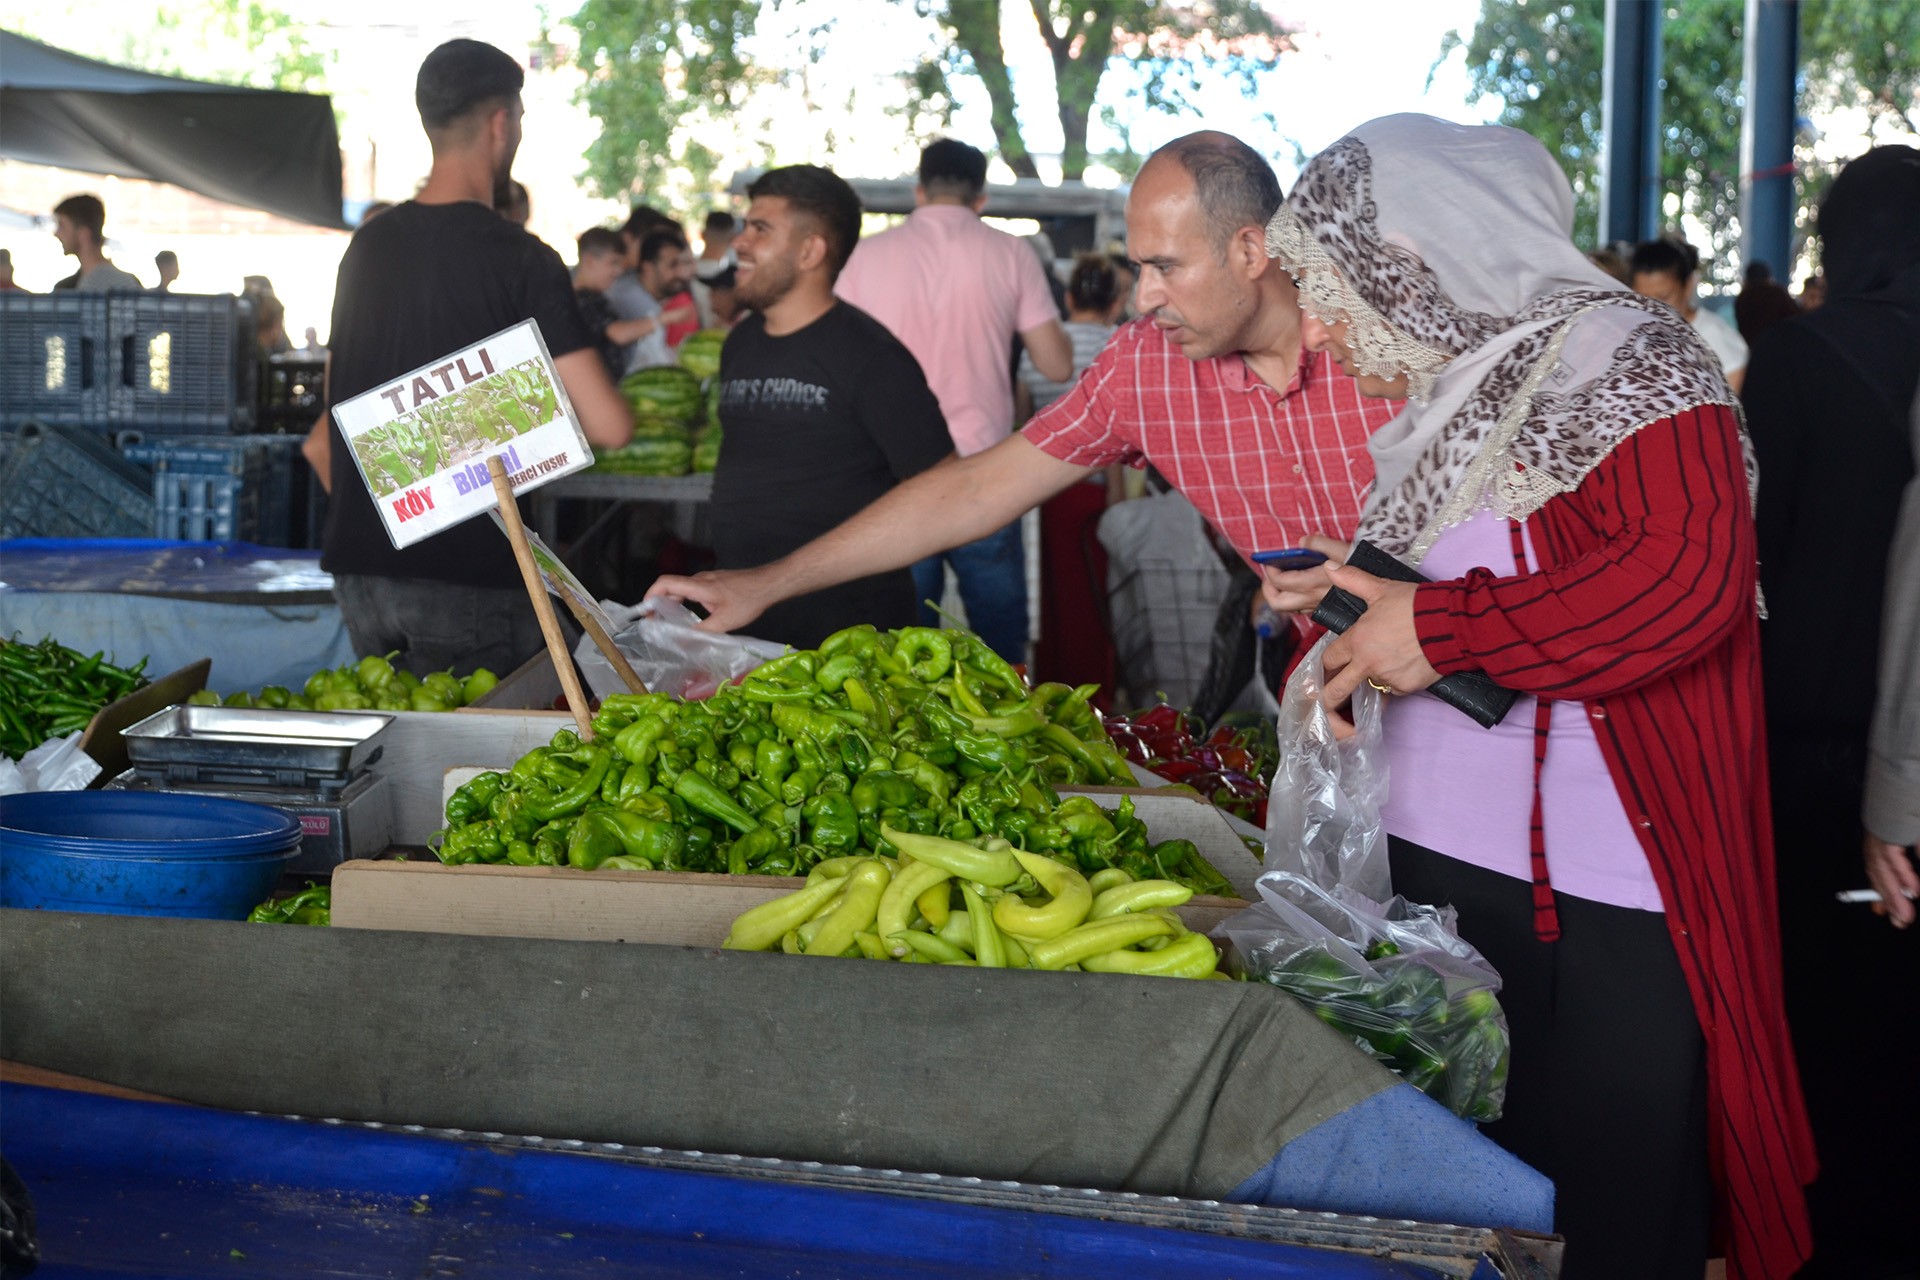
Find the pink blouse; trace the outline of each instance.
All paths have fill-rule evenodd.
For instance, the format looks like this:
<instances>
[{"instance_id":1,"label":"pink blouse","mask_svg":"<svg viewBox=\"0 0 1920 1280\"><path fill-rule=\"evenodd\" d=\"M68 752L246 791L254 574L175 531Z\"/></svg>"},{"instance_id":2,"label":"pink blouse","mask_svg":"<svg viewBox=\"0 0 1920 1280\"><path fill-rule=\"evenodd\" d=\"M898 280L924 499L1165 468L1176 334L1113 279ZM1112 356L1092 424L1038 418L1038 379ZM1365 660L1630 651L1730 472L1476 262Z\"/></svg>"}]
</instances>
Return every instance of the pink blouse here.
<instances>
[{"instance_id":1,"label":"pink blouse","mask_svg":"<svg viewBox=\"0 0 1920 1280\"><path fill-rule=\"evenodd\" d=\"M1521 696L1500 724L1489 731L1429 693L1391 699L1383 724L1390 783L1383 816L1387 832L1445 855L1529 882L1529 837L1533 797L1534 698ZM1545 847L1552 886L1558 892L1606 904L1655 912L1664 910L1659 889L1603 759L1584 702L1562 702L1554 708L1540 784ZM1477 566L1503 577L1517 573L1506 520L1483 511L1440 535L1419 568L1435 581L1458 579ZM1523 526L1528 558L1534 559L1534 547Z\"/></svg>"}]
</instances>

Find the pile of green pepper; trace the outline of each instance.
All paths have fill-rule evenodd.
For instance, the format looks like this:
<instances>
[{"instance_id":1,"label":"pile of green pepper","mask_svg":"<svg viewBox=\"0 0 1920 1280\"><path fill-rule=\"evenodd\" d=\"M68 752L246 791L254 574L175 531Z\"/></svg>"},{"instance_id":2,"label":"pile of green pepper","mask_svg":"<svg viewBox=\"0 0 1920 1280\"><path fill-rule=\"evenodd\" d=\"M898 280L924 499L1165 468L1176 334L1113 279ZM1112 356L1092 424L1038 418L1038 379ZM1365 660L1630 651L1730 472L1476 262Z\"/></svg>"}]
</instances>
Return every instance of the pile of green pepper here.
<instances>
[{"instance_id":1,"label":"pile of green pepper","mask_svg":"<svg viewBox=\"0 0 1920 1280\"><path fill-rule=\"evenodd\" d=\"M14 640L0 640L0 753L16 759L51 738L64 737L84 728L102 707L145 685L146 658L126 670L105 661L103 652L85 656L46 637L35 646Z\"/></svg>"},{"instance_id":2,"label":"pile of green pepper","mask_svg":"<svg viewBox=\"0 0 1920 1280\"><path fill-rule=\"evenodd\" d=\"M370 655L335 669L323 669L312 674L298 692L272 684L256 692L238 691L224 696L207 689L190 696L193 704L319 711L362 710L443 712L466 706L493 688L499 681L491 671L481 667L463 679L448 671L431 673L423 678L392 666L392 655Z\"/></svg>"},{"instance_id":3,"label":"pile of green pepper","mask_svg":"<svg viewBox=\"0 0 1920 1280\"><path fill-rule=\"evenodd\" d=\"M1093 872L1117 866L1136 879L1172 879L1205 894L1231 890L1189 841L1152 843L1128 800L1111 813L1086 796L1059 798L1056 786L1131 782L1132 776L1089 702L1098 686L1028 685L1019 673L968 631L911 628L886 633L860 625L832 635L816 650L788 653L698 703L659 693L608 697L594 716L592 742L566 729L503 772L482 773L454 792L435 843L442 862L802 875L822 859L895 852L882 827L961 840L1001 839Z\"/></svg>"}]
</instances>

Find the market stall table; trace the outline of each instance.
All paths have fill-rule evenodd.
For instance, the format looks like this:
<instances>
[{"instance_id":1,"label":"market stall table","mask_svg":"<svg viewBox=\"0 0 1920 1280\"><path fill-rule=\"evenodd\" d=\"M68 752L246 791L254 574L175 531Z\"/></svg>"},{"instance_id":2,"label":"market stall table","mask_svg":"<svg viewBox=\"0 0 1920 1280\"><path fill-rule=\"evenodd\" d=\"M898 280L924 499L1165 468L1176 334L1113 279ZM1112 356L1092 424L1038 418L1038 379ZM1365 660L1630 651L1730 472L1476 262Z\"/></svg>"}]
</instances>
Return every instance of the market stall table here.
<instances>
[{"instance_id":1,"label":"market stall table","mask_svg":"<svg viewBox=\"0 0 1920 1280\"><path fill-rule=\"evenodd\" d=\"M210 682L216 687L241 690L276 684L298 687L313 671L351 662L356 658L332 590L332 578L319 568L319 553L232 543L202 543L139 539L62 540L17 539L0 542L0 633L35 639L48 634L85 653L100 650L129 662L146 655L150 672L169 672L206 656L214 659Z\"/></svg>"},{"instance_id":2,"label":"market stall table","mask_svg":"<svg viewBox=\"0 0 1920 1280\"><path fill-rule=\"evenodd\" d=\"M712 496L712 474L706 473L681 476L649 476L589 470L569 475L544 485L530 496L533 529L551 545L557 540L559 526L559 504L564 500L595 500L610 503L572 543L576 549L608 531L630 502L657 504L671 509L675 534L689 540L695 536L695 522Z\"/></svg>"}]
</instances>

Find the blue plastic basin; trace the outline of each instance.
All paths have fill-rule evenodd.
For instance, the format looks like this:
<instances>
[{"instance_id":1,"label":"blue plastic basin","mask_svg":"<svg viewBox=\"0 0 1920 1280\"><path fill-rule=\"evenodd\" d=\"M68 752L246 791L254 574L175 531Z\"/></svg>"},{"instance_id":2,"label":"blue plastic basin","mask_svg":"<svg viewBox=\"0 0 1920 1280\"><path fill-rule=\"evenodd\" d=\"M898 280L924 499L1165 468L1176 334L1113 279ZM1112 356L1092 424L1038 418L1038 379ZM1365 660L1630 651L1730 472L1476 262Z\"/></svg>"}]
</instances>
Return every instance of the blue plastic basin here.
<instances>
[{"instance_id":1,"label":"blue plastic basin","mask_svg":"<svg viewBox=\"0 0 1920 1280\"><path fill-rule=\"evenodd\" d=\"M55 792L0 797L0 906L75 911L242 920L267 895L300 845L301 827L292 816L270 806L185 794L121 792Z\"/></svg>"}]
</instances>

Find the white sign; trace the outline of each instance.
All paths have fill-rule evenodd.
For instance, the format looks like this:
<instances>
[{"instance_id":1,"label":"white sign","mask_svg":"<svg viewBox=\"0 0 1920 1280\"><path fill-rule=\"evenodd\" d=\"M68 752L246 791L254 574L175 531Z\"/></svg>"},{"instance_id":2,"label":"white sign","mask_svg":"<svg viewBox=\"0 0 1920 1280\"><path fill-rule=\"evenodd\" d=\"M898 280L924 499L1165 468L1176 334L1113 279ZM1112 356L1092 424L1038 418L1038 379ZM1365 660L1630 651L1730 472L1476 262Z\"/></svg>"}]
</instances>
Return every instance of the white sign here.
<instances>
[{"instance_id":1,"label":"white sign","mask_svg":"<svg viewBox=\"0 0 1920 1280\"><path fill-rule=\"evenodd\" d=\"M535 323L530 319L334 407L332 411L394 546L405 547L497 506L487 460L500 455L516 495L592 464L592 454Z\"/></svg>"}]
</instances>

